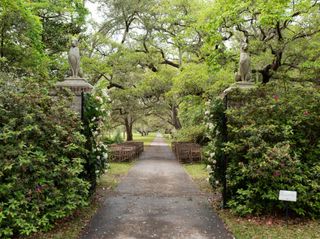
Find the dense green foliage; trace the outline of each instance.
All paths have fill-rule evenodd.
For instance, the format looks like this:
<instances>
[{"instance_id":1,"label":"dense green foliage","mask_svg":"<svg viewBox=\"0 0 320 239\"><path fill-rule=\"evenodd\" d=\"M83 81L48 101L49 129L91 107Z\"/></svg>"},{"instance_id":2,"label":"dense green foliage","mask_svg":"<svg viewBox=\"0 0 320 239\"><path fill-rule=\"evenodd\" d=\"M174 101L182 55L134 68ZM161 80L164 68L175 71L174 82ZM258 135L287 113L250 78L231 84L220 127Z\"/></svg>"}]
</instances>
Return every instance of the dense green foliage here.
<instances>
[{"instance_id":1,"label":"dense green foliage","mask_svg":"<svg viewBox=\"0 0 320 239\"><path fill-rule=\"evenodd\" d=\"M209 126L210 132L213 137L213 150L211 149L212 163L221 162L221 148L226 153L228 160L227 176L228 194L230 199L229 206L236 212L243 215L250 213L270 213L286 207L283 203L278 201L279 190L294 190L298 192L298 202L288 205L296 214L306 216L319 217L320 205L319 183L320 167L320 126L319 122L320 108L320 97L319 90L308 84L291 84L289 88L279 84L270 84L266 86L261 86L249 92L234 91L228 95L229 107L227 112L228 124L228 140L226 144L217 136L221 119L215 119L216 127L210 125L214 117L224 111L212 110L209 114ZM218 163L212 181L221 181L221 176ZM211 103L211 109L217 109L221 103Z\"/></svg>"},{"instance_id":2,"label":"dense green foliage","mask_svg":"<svg viewBox=\"0 0 320 239\"><path fill-rule=\"evenodd\" d=\"M38 77L42 79L50 80L54 77L60 77L65 74L66 66L66 61L62 58L62 54L67 48L67 46L72 36L80 34L83 29L84 22L87 11L84 7L82 0L57 0L53 1L35 0L31 1L25 0L1 0L0 5L0 71L11 72L21 75L30 75Z\"/></svg>"},{"instance_id":3,"label":"dense green foliage","mask_svg":"<svg viewBox=\"0 0 320 239\"><path fill-rule=\"evenodd\" d=\"M8 70L21 71L22 69L29 72L35 69L43 71L42 64L45 63L45 58L43 54L43 47L41 39L42 25L39 18L35 15L30 7L30 4L23 0L14 1L6 0L2 0L0 7L0 30L1 28L0 60L1 72L5 69Z\"/></svg>"},{"instance_id":4,"label":"dense green foliage","mask_svg":"<svg viewBox=\"0 0 320 239\"><path fill-rule=\"evenodd\" d=\"M301 0L293 1L289 0L273 1L256 0L234 1L216 0L209 9L210 16L207 22L206 31L209 31L207 49L210 55L209 59L211 68L216 69L217 65L224 66L232 62L236 63L238 58L238 50L241 42L247 42L249 45L249 50L252 60L252 68L259 81L266 83L274 79L281 79L285 76L296 81L305 80L313 81L318 78L319 70L318 64L320 55L313 50L318 47L320 27L319 2L311 0ZM308 70L308 74L303 73L303 69ZM227 46L232 42L232 47Z\"/></svg>"},{"instance_id":5,"label":"dense green foliage","mask_svg":"<svg viewBox=\"0 0 320 239\"><path fill-rule=\"evenodd\" d=\"M109 100L103 80L96 85L93 95L87 96L86 108L82 125L78 115L68 109L71 103L72 97L66 97L66 92L57 92L58 96L52 96L53 83L65 76L68 68L65 53L69 47L69 43L72 37L82 38L87 11L82 0L58 0L54 1L40 0L19 0L15 1L1 0L0 5L0 71L1 77L0 112L0 147L1 167L0 176L1 180L0 191L0 238L21 234L29 234L36 231L50 229L55 220L70 215L77 208L87 203L89 192L93 192L97 179L104 171L108 154L101 135L109 126L105 122L109 116Z\"/></svg>"},{"instance_id":6,"label":"dense green foliage","mask_svg":"<svg viewBox=\"0 0 320 239\"><path fill-rule=\"evenodd\" d=\"M186 1L179 0L169 1L165 0L155 1L100 0L101 8L105 14L104 22L98 26L96 33L88 41L91 47L86 54L87 70L94 80L105 79L109 81L112 89L111 98L113 102L112 116L115 127L121 124L125 127L128 141L132 139L133 124L137 125L151 115L157 116L159 125L163 125L169 131L174 129L179 130L182 126L178 115L180 100L179 86L182 94L193 92L202 93L204 87L208 85L206 66L200 50L203 43L202 34L197 25L197 18L205 7L204 3L198 0ZM201 79L201 84L193 84ZM176 88L168 95L172 87ZM187 75L193 76L188 80ZM185 90L180 86L187 86Z\"/></svg>"},{"instance_id":7,"label":"dense green foliage","mask_svg":"<svg viewBox=\"0 0 320 239\"><path fill-rule=\"evenodd\" d=\"M85 138L80 132L80 122L77 116L68 107L69 101L63 96L51 97L43 86L31 80L17 81L11 78L1 78L0 87L1 91L0 98L0 159L0 237L5 238L17 234L29 234L36 231L50 229L54 220L70 215L77 207L85 205L88 195L89 183L80 178L83 167L83 159Z\"/></svg>"},{"instance_id":8,"label":"dense green foliage","mask_svg":"<svg viewBox=\"0 0 320 239\"><path fill-rule=\"evenodd\" d=\"M88 161L98 176L102 173L104 165L97 159L97 155L108 157L104 152L99 151L98 135L85 135L78 115L69 110L71 98L66 97L65 92L59 92L57 97L50 94L53 88L51 83L63 77L67 70L66 58L63 52L67 51L70 39L83 31L87 11L82 0L60 0L54 1L36 0L32 1L24 0L11 1L1 0L0 5L0 71L1 77L0 112L0 177L1 181L0 190L0 238L21 234L29 234L36 231L50 229L55 220L70 215L77 208L87 203L89 189L94 187L95 181L90 181L86 176ZM97 142L91 147L87 147L92 141ZM93 121L92 116L87 116L88 121ZM99 111L104 107L95 106ZM93 153L96 160L92 161Z\"/></svg>"}]
</instances>

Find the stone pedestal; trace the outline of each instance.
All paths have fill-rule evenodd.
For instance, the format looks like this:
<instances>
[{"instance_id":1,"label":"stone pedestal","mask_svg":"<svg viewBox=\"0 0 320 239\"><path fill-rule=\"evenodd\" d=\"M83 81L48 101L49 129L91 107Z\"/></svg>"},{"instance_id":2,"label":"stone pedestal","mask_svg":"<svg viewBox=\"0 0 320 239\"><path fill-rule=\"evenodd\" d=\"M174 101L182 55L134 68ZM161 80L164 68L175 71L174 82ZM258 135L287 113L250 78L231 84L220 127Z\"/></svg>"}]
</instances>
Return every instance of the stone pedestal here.
<instances>
[{"instance_id":1,"label":"stone pedestal","mask_svg":"<svg viewBox=\"0 0 320 239\"><path fill-rule=\"evenodd\" d=\"M56 88L67 88L69 89L75 94L74 97L71 107L72 109L80 114L82 113L82 93L89 93L92 91L93 87L92 85L88 83L85 79L81 78L66 78L64 81L56 83Z\"/></svg>"},{"instance_id":2,"label":"stone pedestal","mask_svg":"<svg viewBox=\"0 0 320 239\"><path fill-rule=\"evenodd\" d=\"M238 88L241 89L250 89L254 87L255 85L255 83L253 82L252 82L241 81L237 82L231 85L230 87L223 91L223 93L221 95L222 99L223 98L230 92L234 89Z\"/></svg>"}]
</instances>

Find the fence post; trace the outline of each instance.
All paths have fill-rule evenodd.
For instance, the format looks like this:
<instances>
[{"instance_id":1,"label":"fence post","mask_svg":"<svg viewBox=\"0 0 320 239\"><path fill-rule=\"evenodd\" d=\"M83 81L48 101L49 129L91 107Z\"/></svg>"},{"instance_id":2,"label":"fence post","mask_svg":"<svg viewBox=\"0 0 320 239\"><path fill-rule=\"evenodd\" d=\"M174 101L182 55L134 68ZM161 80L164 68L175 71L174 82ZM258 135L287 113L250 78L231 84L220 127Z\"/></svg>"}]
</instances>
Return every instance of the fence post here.
<instances>
[{"instance_id":1,"label":"fence post","mask_svg":"<svg viewBox=\"0 0 320 239\"><path fill-rule=\"evenodd\" d=\"M84 92L82 90L81 95L81 121L84 121L84 114L85 100Z\"/></svg>"}]
</instances>

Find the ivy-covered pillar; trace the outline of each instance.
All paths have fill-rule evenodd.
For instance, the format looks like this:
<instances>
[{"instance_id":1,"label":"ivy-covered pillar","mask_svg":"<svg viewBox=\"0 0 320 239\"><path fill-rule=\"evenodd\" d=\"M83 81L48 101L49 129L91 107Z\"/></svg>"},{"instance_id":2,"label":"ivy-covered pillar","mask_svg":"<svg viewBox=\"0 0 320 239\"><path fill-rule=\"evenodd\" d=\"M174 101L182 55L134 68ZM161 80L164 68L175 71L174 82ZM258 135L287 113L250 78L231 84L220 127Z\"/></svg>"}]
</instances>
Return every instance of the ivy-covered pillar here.
<instances>
[{"instance_id":1,"label":"ivy-covered pillar","mask_svg":"<svg viewBox=\"0 0 320 239\"><path fill-rule=\"evenodd\" d=\"M233 84L222 93L221 96L224 105L225 111L230 107L241 107L241 102L236 102L231 99L233 98L228 97L233 90L235 89L246 90L251 89L255 87L255 84L252 82L245 81L241 81ZM227 171L228 159L227 155L223 149L222 152L222 163L221 167L222 173L222 206L224 208L226 208L228 199L227 188ZM225 145L228 141L228 129L227 125L228 123L228 119L225 112L224 112L221 121L222 119L221 126L221 139L223 144Z\"/></svg>"}]
</instances>

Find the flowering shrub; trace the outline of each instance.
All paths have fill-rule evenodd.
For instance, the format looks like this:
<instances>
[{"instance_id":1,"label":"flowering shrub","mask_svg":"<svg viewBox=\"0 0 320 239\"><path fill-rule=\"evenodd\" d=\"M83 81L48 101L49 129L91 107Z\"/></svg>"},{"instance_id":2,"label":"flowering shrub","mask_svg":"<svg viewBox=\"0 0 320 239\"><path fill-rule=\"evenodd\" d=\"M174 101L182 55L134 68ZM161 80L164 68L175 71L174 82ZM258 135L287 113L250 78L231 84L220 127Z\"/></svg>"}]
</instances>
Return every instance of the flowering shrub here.
<instances>
[{"instance_id":1,"label":"flowering shrub","mask_svg":"<svg viewBox=\"0 0 320 239\"><path fill-rule=\"evenodd\" d=\"M223 175L223 154L224 140L222 132L223 132L223 120L225 108L224 104L222 99L217 98L214 100L206 102L206 106L207 110L205 112L206 131L209 139L210 140L206 148L205 153L208 162L212 169L211 173L210 182L213 187L220 187Z\"/></svg>"},{"instance_id":2,"label":"flowering shrub","mask_svg":"<svg viewBox=\"0 0 320 239\"><path fill-rule=\"evenodd\" d=\"M86 145L87 153L85 166L85 170L82 175L90 182L91 186L91 192L93 192L95 188L97 179L104 171L106 169L108 156L108 150L107 146L104 141L104 131L107 130L109 125L108 122L110 118L110 99L106 89L100 89L98 84L94 90L92 94L85 95L85 102L84 117L83 121L84 125L84 134L87 140Z\"/></svg>"},{"instance_id":3,"label":"flowering shrub","mask_svg":"<svg viewBox=\"0 0 320 239\"><path fill-rule=\"evenodd\" d=\"M221 181L221 176L219 172L219 165L222 149L226 152L228 160L227 176L228 194L230 199L228 205L236 212L243 215L250 213L269 213L284 209L284 203L278 200L279 190L294 190L298 192L298 201L288 205L296 214L316 217L320 217L320 101L319 90L310 85L291 84L290 88L284 88L279 84L274 83L262 86L248 92L233 91L228 97L231 104L227 112L228 124L228 142L223 144L219 135L221 117L219 117L221 102L211 102L208 106L207 119L209 134L212 140L209 146L209 154L211 162L215 165L211 180L212 182ZM232 107L232 102L236 102L237 107Z\"/></svg>"},{"instance_id":4,"label":"flowering shrub","mask_svg":"<svg viewBox=\"0 0 320 239\"><path fill-rule=\"evenodd\" d=\"M0 191L0 238L7 238L17 234L27 235L40 230L47 230L51 227L54 220L70 215L76 208L86 204L88 194L89 184L84 180L80 178L80 174L83 170L84 161L82 156L85 152L84 144L86 139L80 133L81 123L78 117L67 107L68 101L63 95L55 97L49 96L46 88L30 80L16 81L12 79L0 80Z\"/></svg>"}]
</instances>

